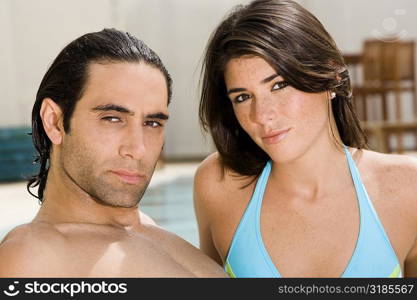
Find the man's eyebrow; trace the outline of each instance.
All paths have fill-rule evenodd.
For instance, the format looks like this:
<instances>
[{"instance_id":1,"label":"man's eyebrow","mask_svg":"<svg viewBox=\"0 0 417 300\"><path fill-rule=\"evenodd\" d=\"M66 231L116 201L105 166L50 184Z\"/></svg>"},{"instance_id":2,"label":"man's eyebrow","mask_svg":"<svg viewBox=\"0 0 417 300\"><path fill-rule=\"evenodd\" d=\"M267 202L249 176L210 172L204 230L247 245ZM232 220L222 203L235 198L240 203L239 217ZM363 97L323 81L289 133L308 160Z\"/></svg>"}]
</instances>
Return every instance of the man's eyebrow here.
<instances>
[{"instance_id":1,"label":"man's eyebrow","mask_svg":"<svg viewBox=\"0 0 417 300\"><path fill-rule=\"evenodd\" d=\"M170 117L166 114L161 112L157 113L155 113L146 115L146 118L155 119L168 120L169 118Z\"/></svg>"},{"instance_id":2,"label":"man's eyebrow","mask_svg":"<svg viewBox=\"0 0 417 300\"><path fill-rule=\"evenodd\" d=\"M119 105L111 104L107 104L105 105L101 105L97 106L92 109L94 111L115 111L123 113L126 113L133 116L135 113L130 110L129 109Z\"/></svg>"},{"instance_id":3,"label":"man's eyebrow","mask_svg":"<svg viewBox=\"0 0 417 300\"><path fill-rule=\"evenodd\" d=\"M94 111L115 111L123 113L126 113L132 116L136 114L127 108L119 105L111 104L107 104L105 105L101 105L97 106L92 109ZM168 120L169 116L166 114L162 112L158 112L156 113L152 113L145 116L147 118L151 118L164 120Z\"/></svg>"},{"instance_id":4,"label":"man's eyebrow","mask_svg":"<svg viewBox=\"0 0 417 300\"><path fill-rule=\"evenodd\" d=\"M280 75L276 73L276 74L271 75L260 81L261 84L265 84L271 81ZM234 88L227 91L227 93L228 95L232 93L234 93L246 91L246 89L244 88Z\"/></svg>"}]
</instances>

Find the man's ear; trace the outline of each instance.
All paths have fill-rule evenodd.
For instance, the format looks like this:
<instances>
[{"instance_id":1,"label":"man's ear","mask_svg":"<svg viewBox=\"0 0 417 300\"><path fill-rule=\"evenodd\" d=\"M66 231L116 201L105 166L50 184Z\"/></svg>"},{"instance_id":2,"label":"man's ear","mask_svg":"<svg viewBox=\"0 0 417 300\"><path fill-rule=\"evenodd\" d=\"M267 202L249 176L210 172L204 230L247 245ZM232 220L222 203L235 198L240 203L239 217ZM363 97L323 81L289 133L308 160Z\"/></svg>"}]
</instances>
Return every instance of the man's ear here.
<instances>
[{"instance_id":1,"label":"man's ear","mask_svg":"<svg viewBox=\"0 0 417 300\"><path fill-rule=\"evenodd\" d=\"M45 131L52 143L57 145L61 143L63 138L64 132L62 121L63 117L62 110L53 100L49 98L45 98L42 103L40 111L40 116L42 120L43 126Z\"/></svg>"}]
</instances>

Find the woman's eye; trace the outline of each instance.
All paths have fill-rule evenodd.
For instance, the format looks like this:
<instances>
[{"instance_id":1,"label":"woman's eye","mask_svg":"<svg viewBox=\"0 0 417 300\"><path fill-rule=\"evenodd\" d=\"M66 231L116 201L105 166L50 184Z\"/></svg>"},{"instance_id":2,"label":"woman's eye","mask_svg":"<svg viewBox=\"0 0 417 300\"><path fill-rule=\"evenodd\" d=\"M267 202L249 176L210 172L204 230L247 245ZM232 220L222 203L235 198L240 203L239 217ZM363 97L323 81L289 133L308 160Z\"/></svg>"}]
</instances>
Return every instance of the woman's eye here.
<instances>
[{"instance_id":1,"label":"woman's eye","mask_svg":"<svg viewBox=\"0 0 417 300\"><path fill-rule=\"evenodd\" d=\"M288 82L284 81L278 81L280 82L276 82L273 87L272 90L279 90L284 88L289 85Z\"/></svg>"},{"instance_id":2,"label":"woman's eye","mask_svg":"<svg viewBox=\"0 0 417 300\"><path fill-rule=\"evenodd\" d=\"M162 127L162 124L160 122L154 121L146 121L145 124L145 126L148 126L153 128Z\"/></svg>"},{"instance_id":3,"label":"woman's eye","mask_svg":"<svg viewBox=\"0 0 417 300\"><path fill-rule=\"evenodd\" d=\"M240 103L250 98L251 97L247 94L242 94L238 95L238 96L234 98L234 102L236 103Z\"/></svg>"},{"instance_id":4,"label":"woman's eye","mask_svg":"<svg viewBox=\"0 0 417 300\"><path fill-rule=\"evenodd\" d=\"M109 117L103 117L102 119L111 123L117 123L121 121L121 119L117 117L111 116L107 116Z\"/></svg>"}]
</instances>

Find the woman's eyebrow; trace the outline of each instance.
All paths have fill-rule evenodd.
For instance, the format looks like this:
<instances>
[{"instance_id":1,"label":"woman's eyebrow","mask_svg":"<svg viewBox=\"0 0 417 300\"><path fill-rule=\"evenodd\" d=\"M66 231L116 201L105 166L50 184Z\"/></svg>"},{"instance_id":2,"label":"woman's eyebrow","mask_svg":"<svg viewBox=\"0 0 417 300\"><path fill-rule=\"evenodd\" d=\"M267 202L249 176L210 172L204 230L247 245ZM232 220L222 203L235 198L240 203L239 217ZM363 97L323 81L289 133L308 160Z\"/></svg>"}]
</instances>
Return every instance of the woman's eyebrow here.
<instances>
[{"instance_id":1,"label":"woman's eyebrow","mask_svg":"<svg viewBox=\"0 0 417 300\"><path fill-rule=\"evenodd\" d=\"M265 84L271 81L280 75L276 73L274 74L273 74L260 81L261 84ZM247 91L246 90L245 88L233 88L227 91L227 95L228 95L232 93Z\"/></svg>"},{"instance_id":2,"label":"woman's eyebrow","mask_svg":"<svg viewBox=\"0 0 417 300\"><path fill-rule=\"evenodd\" d=\"M246 91L246 89L244 88L233 88L227 91L227 95L232 94L230 93L234 93Z\"/></svg>"},{"instance_id":3,"label":"woman's eyebrow","mask_svg":"<svg viewBox=\"0 0 417 300\"><path fill-rule=\"evenodd\" d=\"M280 75L276 73L272 75L267 77L267 78L264 79L259 83L263 84L267 83L271 81Z\"/></svg>"}]
</instances>

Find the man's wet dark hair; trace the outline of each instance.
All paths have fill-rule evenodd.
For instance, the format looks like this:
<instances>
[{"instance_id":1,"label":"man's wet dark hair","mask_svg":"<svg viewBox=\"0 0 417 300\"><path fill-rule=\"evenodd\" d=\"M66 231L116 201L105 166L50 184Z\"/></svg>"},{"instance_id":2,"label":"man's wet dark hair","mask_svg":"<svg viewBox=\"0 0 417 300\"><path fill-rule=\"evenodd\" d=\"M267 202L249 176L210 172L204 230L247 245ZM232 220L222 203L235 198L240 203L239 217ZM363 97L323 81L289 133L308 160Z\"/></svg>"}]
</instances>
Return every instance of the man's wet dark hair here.
<instances>
[{"instance_id":1,"label":"man's wet dark hair","mask_svg":"<svg viewBox=\"0 0 417 300\"><path fill-rule=\"evenodd\" d=\"M101 31L85 34L70 43L61 51L47 71L42 80L38 90L32 112L32 139L38 154L35 159L35 163L40 163L39 173L30 178L26 188L30 194L37 198L42 202L49 169L49 163L51 147L51 143L43 127L40 111L44 99L49 98L58 104L63 114L63 125L66 133L70 133L70 122L77 101L82 97L88 77L88 66L93 62L104 63L124 62L133 63L145 63L160 70L166 80L168 95L167 103L170 103L172 92L172 81L170 76L158 55L142 41L128 33L113 29L105 29ZM38 186L37 196L30 189Z\"/></svg>"}]
</instances>

